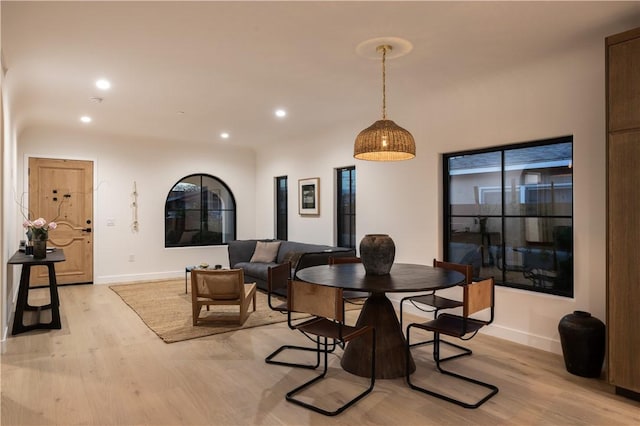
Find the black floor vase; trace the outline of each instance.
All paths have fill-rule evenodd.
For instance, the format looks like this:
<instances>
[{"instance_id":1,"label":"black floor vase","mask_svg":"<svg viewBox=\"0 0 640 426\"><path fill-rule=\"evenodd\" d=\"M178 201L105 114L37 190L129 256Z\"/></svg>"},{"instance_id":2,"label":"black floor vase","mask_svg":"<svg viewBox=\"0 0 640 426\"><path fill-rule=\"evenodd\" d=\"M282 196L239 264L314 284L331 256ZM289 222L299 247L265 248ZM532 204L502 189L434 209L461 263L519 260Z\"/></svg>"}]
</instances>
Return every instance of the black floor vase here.
<instances>
[{"instance_id":1,"label":"black floor vase","mask_svg":"<svg viewBox=\"0 0 640 426\"><path fill-rule=\"evenodd\" d=\"M599 377L601 373L605 352L605 326L603 322L596 318L591 316L590 312L579 311L575 311L571 314L565 315L560 321L558 327L565 364L567 371L573 374L584 377Z\"/></svg>"}]
</instances>

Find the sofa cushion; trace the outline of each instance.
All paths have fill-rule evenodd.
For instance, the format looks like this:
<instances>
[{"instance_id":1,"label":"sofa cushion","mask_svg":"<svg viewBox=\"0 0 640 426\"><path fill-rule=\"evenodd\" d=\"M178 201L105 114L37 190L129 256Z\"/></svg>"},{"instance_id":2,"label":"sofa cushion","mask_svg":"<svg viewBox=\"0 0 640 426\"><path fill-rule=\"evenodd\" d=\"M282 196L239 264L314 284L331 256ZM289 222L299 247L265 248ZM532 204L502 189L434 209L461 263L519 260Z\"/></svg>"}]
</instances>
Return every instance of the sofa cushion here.
<instances>
[{"instance_id":1,"label":"sofa cushion","mask_svg":"<svg viewBox=\"0 0 640 426\"><path fill-rule=\"evenodd\" d=\"M254 278L258 278L266 281L268 273L268 267L277 265L273 262L268 263L256 262L241 262L236 264L236 268L240 268L244 270L245 280L246 283L248 276L251 281Z\"/></svg>"},{"instance_id":2,"label":"sofa cushion","mask_svg":"<svg viewBox=\"0 0 640 426\"><path fill-rule=\"evenodd\" d=\"M275 261L278 254L278 250L280 246L280 241L270 242L257 241L255 249L253 255L251 258L250 262L270 263Z\"/></svg>"}]
</instances>

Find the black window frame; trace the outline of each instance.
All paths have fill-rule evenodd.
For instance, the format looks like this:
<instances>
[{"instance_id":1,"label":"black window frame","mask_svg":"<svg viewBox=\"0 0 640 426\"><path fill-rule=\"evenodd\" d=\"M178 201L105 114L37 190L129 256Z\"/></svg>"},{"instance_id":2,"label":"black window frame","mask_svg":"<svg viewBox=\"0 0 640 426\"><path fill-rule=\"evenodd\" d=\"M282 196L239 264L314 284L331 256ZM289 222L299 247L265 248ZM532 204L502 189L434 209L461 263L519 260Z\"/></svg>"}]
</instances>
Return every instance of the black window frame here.
<instances>
[{"instance_id":1,"label":"black window frame","mask_svg":"<svg viewBox=\"0 0 640 426\"><path fill-rule=\"evenodd\" d=\"M277 176L275 179L275 222L275 238L284 241L288 240L288 176Z\"/></svg>"},{"instance_id":2,"label":"black window frame","mask_svg":"<svg viewBox=\"0 0 640 426\"><path fill-rule=\"evenodd\" d=\"M458 253L451 253L452 243L459 242L462 232L453 230L453 218L459 222L473 218L472 214L452 214L450 158L480 154L500 153L500 209L498 213L491 213L480 215L474 223L478 224L481 239L478 250L486 244L490 248L486 251L492 254L491 232L488 232L487 221L494 220L494 224L499 222L499 243L492 243L495 248L494 258L486 258L486 253L480 252L481 263L480 272L474 267L475 280L489 276L486 272L491 272L496 280L496 285L572 298L575 292L573 243L574 227L573 152L574 150L573 135L494 147L442 154L443 186L443 248L444 260L454 262L471 263L462 259ZM571 157L569 161L570 178L571 202L570 214L553 214L534 212L541 207L534 200L532 208L524 202L520 210L525 213L516 214L507 207L507 192L513 196L521 191L527 191L526 185L522 185L523 189L508 188L507 179L507 167L505 163L505 153L509 151L567 143L571 143ZM521 261L522 275L532 283L514 282L507 275L517 273L517 264L510 265L507 259L521 247L508 247L506 240L513 241L515 238L509 234L507 229L509 221L525 223L527 219L540 219L565 225L552 227L554 244L552 260L554 267L552 279L541 273L546 271L530 267L536 262ZM531 259L534 252L540 259L542 251L551 252L548 248L533 248L527 250ZM536 183L534 190L542 193L545 189L545 184ZM484 269L486 265L496 267L494 271ZM521 258L526 259L526 254L520 253ZM484 234L482 230L482 220L484 220ZM451 241L455 235L458 241ZM561 268L557 259L561 259Z\"/></svg>"},{"instance_id":3,"label":"black window frame","mask_svg":"<svg viewBox=\"0 0 640 426\"><path fill-rule=\"evenodd\" d=\"M195 173L182 177L169 189L165 202L164 216L165 220L165 248L193 247L227 245L229 241L236 240L237 230L237 204L233 193L226 183L213 175L201 173ZM189 209L180 205L180 201L171 198L175 188L182 183L193 183L184 181L192 180L199 177L200 197L200 207ZM210 179L216 182L227 193L222 195L228 199L232 205L224 208L208 208L208 192L203 189L208 187L203 184L203 179ZM186 219L188 211L198 212L199 222L199 229L182 230L180 236L176 235L175 226L170 226L170 220L181 217ZM224 221L231 222L231 226L228 230L226 227L219 232L209 230L210 213L217 213L221 217L226 214L230 214ZM195 233L189 242L181 236L187 231Z\"/></svg>"},{"instance_id":4,"label":"black window frame","mask_svg":"<svg viewBox=\"0 0 640 426\"><path fill-rule=\"evenodd\" d=\"M336 216L337 246L351 248L356 248L356 170L355 166L340 167L336 169ZM347 188L347 199L345 200L343 196L343 181L345 174L348 176L349 188ZM345 230L345 223L349 223L349 230Z\"/></svg>"}]
</instances>

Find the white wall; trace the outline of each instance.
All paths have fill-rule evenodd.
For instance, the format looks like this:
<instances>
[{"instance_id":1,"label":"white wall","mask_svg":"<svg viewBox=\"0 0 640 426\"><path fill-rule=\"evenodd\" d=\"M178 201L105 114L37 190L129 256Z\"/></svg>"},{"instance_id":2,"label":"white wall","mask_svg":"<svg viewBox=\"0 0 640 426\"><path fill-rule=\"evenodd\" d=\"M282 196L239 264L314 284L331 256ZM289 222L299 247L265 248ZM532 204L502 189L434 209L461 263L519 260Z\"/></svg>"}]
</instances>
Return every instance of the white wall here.
<instances>
[{"instance_id":1,"label":"white wall","mask_svg":"<svg viewBox=\"0 0 640 426\"><path fill-rule=\"evenodd\" d=\"M0 129L2 136L1 154L2 162L1 184L2 188L2 224L0 234L2 243L1 256L3 268L0 274L0 298L2 307L0 309L0 337L2 344L2 351L6 350L5 345L8 335L8 329L16 297L20 271L18 267L13 267L6 265L6 261L13 255L18 247L17 221L16 215L11 213L17 211L11 208L14 204L13 199L16 192L17 178L16 164L17 140L16 129L12 114L11 89L7 82L12 72L8 72L6 78L2 77L1 101L2 105L2 125Z\"/></svg>"},{"instance_id":2,"label":"white wall","mask_svg":"<svg viewBox=\"0 0 640 426\"><path fill-rule=\"evenodd\" d=\"M499 287L496 293L496 320L488 332L508 339L560 353L557 325L562 316L577 309L588 311L605 321L605 76L603 35L571 50L521 68L477 78L446 90L435 91L427 87L400 88L396 96L404 102L389 109L391 119L412 132L417 142L417 158L408 162L390 163L356 162L352 157L353 140L358 131L372 123L359 123L355 126L337 123L327 132L303 143L261 151L258 155L256 204L273 206L273 176L288 175L290 192L289 209L289 239L320 243L334 243L334 198L333 168L356 163L357 173L357 227L358 241L365 233L389 233L397 246L396 261L430 264L432 258L442 256L441 153L529 141L565 135L574 135L574 298L558 297ZM297 179L316 176L321 177L321 215L317 218L300 217L297 212ZM273 213L272 209L257 219L257 235L273 236Z\"/></svg>"},{"instance_id":3,"label":"white wall","mask_svg":"<svg viewBox=\"0 0 640 426\"><path fill-rule=\"evenodd\" d=\"M255 232L255 156L252 151L225 145L202 146L199 150L184 149L180 141L160 141L92 134L89 129L56 129L40 127L25 129L19 136L19 188L28 193L26 170L29 157L64 158L94 161L94 282L98 284L184 276L184 267L206 261L210 264L228 265L227 246L192 248L164 248L164 207L168 191L182 178L193 173L208 173L224 181L234 193L236 201L238 238L252 238ZM134 180L137 184L139 232L132 231L132 196ZM107 219L112 219L116 226L107 226ZM130 255L134 256L135 262L129 262Z\"/></svg>"}]
</instances>

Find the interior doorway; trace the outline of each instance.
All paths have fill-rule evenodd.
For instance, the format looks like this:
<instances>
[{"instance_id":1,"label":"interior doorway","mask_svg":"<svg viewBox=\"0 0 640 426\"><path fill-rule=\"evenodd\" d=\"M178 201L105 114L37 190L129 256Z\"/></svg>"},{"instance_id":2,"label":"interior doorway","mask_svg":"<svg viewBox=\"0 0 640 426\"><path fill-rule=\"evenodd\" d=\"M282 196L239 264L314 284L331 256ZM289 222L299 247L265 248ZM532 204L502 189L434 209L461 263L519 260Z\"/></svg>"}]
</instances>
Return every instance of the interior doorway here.
<instances>
[{"instance_id":1,"label":"interior doorway","mask_svg":"<svg viewBox=\"0 0 640 426\"><path fill-rule=\"evenodd\" d=\"M48 222L55 221L58 225L56 229L49 232L49 240L46 246L64 249L66 261L56 265L57 284L93 283L93 161L38 158L32 157L29 160L29 219L33 220L42 217ZM43 267L32 268L31 285L48 285L47 269Z\"/></svg>"}]
</instances>

